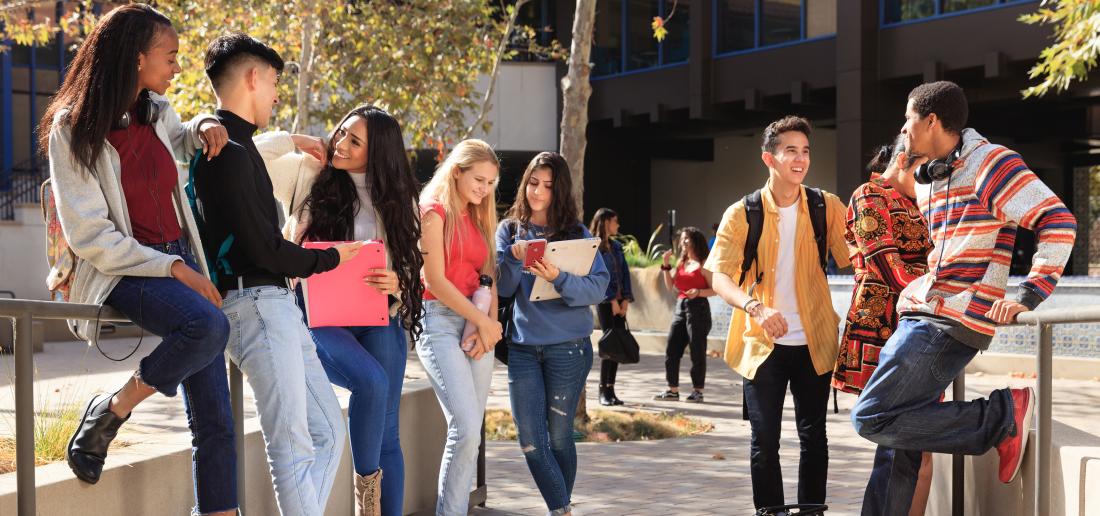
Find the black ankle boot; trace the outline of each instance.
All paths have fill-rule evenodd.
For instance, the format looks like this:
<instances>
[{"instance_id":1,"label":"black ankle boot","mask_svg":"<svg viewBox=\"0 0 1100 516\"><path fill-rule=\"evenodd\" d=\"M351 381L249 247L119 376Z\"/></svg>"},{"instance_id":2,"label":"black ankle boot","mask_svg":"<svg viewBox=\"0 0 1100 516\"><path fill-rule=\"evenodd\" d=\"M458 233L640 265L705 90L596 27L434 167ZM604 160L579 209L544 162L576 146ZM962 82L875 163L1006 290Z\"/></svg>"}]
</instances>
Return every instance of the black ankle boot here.
<instances>
[{"instance_id":1,"label":"black ankle boot","mask_svg":"<svg viewBox=\"0 0 1100 516\"><path fill-rule=\"evenodd\" d=\"M95 396L89 403L80 423L69 444L66 455L70 468L79 479L94 485L99 480L110 443L116 436L119 428L129 418L119 418L109 408L113 394Z\"/></svg>"},{"instance_id":2,"label":"black ankle boot","mask_svg":"<svg viewBox=\"0 0 1100 516\"><path fill-rule=\"evenodd\" d=\"M604 406L610 406L614 404L613 397L613 391L611 388L600 386L599 391L599 403Z\"/></svg>"},{"instance_id":3,"label":"black ankle boot","mask_svg":"<svg viewBox=\"0 0 1100 516\"><path fill-rule=\"evenodd\" d=\"M624 402L618 398L614 390L613 386L608 386L606 389L612 405L624 405Z\"/></svg>"}]
</instances>

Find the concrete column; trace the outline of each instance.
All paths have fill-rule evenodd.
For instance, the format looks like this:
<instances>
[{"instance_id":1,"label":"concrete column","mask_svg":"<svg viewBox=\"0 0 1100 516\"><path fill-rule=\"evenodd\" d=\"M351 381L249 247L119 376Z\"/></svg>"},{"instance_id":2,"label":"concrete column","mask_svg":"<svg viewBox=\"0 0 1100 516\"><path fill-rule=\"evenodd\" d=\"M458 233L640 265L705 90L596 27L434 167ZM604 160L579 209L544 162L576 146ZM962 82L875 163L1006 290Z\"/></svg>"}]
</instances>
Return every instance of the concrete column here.
<instances>
[{"instance_id":1,"label":"concrete column","mask_svg":"<svg viewBox=\"0 0 1100 516\"><path fill-rule=\"evenodd\" d=\"M837 137L837 195L846 200L855 188L867 180L863 168L875 145L888 138L882 131L879 112L878 61L878 39L880 4L879 0L846 0L837 2L836 64L837 68L836 103Z\"/></svg>"}]
</instances>

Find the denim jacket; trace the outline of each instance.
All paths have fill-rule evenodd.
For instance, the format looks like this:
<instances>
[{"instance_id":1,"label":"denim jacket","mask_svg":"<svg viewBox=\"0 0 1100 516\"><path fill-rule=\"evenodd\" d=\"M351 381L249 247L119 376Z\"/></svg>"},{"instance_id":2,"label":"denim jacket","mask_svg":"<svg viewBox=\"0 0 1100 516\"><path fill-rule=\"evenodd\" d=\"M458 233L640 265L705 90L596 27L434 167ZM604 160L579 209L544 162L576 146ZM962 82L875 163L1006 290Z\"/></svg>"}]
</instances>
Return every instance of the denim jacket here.
<instances>
[{"instance_id":1,"label":"denim jacket","mask_svg":"<svg viewBox=\"0 0 1100 516\"><path fill-rule=\"evenodd\" d=\"M609 250L605 251L601 248L600 253L610 274L610 279L605 296L604 303L619 299L624 299L634 303L629 267L626 262L622 244L614 240L609 240Z\"/></svg>"}]
</instances>

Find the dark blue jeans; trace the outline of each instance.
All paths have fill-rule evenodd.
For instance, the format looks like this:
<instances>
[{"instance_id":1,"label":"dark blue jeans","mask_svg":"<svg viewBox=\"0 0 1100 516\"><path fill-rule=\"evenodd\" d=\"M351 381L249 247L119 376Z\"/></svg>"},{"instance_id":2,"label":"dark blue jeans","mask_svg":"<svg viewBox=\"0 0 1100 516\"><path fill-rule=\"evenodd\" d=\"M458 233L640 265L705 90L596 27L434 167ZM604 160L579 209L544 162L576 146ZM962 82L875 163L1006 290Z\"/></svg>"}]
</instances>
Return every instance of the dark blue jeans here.
<instances>
[{"instance_id":1,"label":"dark blue jeans","mask_svg":"<svg viewBox=\"0 0 1100 516\"><path fill-rule=\"evenodd\" d=\"M224 356L229 327L226 317L219 309L195 291L171 277L122 277L104 302L126 315L143 329L162 338L161 343L140 361L138 373L144 382L166 396L174 396L182 384L189 427L192 433L194 486L198 512L205 514L237 508L235 447L233 422ZM181 256L190 267L200 270L185 241L177 241L157 249Z\"/></svg>"},{"instance_id":2,"label":"dark blue jeans","mask_svg":"<svg viewBox=\"0 0 1100 516\"><path fill-rule=\"evenodd\" d=\"M800 443L800 458L798 472L798 504L819 504L825 502L828 465L828 444L826 430L826 419L831 373L817 375L807 346L775 345L773 351L758 369L754 378L744 382L746 410L751 424L750 463L754 504L758 508L784 505L782 470L779 461L780 434L785 398L789 383L794 405L796 428Z\"/></svg>"},{"instance_id":3,"label":"dark blue jeans","mask_svg":"<svg viewBox=\"0 0 1100 516\"><path fill-rule=\"evenodd\" d=\"M388 516L401 516L403 507L404 485L404 465L399 435L399 410L408 349L404 331L398 318L392 318L388 326L376 327L323 327L310 329L317 347L317 353L331 383L351 391L349 410L349 432L354 468L358 475L370 475L380 468L383 470L382 489L382 514Z\"/></svg>"},{"instance_id":4,"label":"dark blue jeans","mask_svg":"<svg viewBox=\"0 0 1100 516\"><path fill-rule=\"evenodd\" d=\"M880 353L879 364L852 411L852 420L858 434L879 445L873 470L865 492L863 515L907 514L911 504L921 460L921 451L949 454L983 454L1014 430L1013 405L1009 389L995 390L988 399L939 403L938 397L976 354L977 350L958 341L936 326L919 319L903 318Z\"/></svg>"},{"instance_id":5,"label":"dark blue jeans","mask_svg":"<svg viewBox=\"0 0 1100 516\"><path fill-rule=\"evenodd\" d=\"M509 346L508 374L511 406L520 445L534 480L552 515L563 514L570 510L570 501L576 475L577 463L573 421L580 396L593 361L590 338L583 338L569 342L541 346L514 344Z\"/></svg>"}]
</instances>

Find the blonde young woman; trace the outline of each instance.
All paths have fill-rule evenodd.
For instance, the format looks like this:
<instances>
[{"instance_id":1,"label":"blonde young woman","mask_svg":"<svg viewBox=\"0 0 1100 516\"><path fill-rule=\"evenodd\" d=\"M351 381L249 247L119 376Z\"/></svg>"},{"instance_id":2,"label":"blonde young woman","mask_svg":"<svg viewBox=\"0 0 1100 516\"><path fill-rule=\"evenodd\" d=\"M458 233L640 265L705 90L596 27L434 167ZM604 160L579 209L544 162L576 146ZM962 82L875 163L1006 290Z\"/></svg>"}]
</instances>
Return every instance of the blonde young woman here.
<instances>
[{"instance_id":1,"label":"blonde young woman","mask_svg":"<svg viewBox=\"0 0 1100 516\"><path fill-rule=\"evenodd\" d=\"M484 141L473 139L460 142L445 159L421 193L420 202L424 266L423 277L425 283L423 333L417 344L417 352L427 372L448 423L447 440L440 467L436 515L467 515L470 487L475 475L480 433L493 367L493 347L502 337L502 328L496 317L496 289L493 285L493 305L488 313L480 312L470 300L483 274L495 279L495 251L494 232L497 224L495 189L499 174L499 162L492 148ZM460 341L467 323L475 325L477 330L473 344L465 352Z\"/></svg>"}]
</instances>

